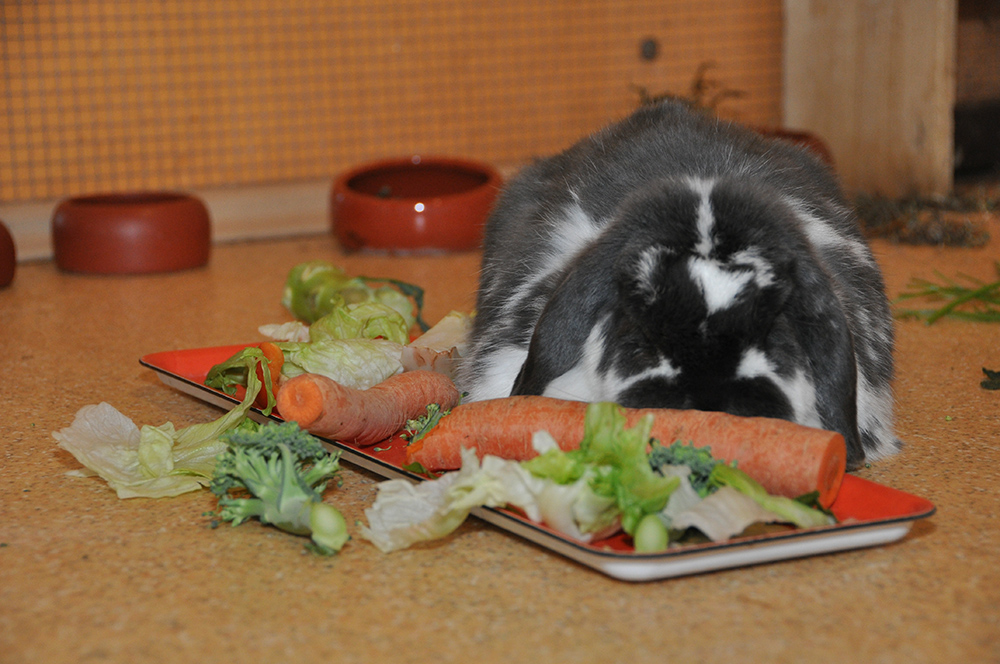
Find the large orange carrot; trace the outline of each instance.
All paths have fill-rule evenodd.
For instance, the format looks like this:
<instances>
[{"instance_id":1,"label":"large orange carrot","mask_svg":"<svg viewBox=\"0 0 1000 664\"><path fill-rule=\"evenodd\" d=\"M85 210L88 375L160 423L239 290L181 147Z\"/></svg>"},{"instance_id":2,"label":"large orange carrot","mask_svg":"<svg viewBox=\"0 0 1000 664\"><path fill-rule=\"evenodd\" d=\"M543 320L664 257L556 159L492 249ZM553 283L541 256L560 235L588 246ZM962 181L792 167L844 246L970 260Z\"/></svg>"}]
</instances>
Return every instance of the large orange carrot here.
<instances>
[{"instance_id":1,"label":"large orange carrot","mask_svg":"<svg viewBox=\"0 0 1000 664\"><path fill-rule=\"evenodd\" d=\"M314 434L362 446L370 445L385 440L404 428L407 422L424 414L429 404L436 403L445 411L459 402L460 394L450 379L442 374L430 371L410 371L397 374L366 390L349 388L323 376L312 374L303 374L283 382L277 396L277 410L283 419L297 422L300 426Z\"/></svg>"},{"instance_id":2,"label":"large orange carrot","mask_svg":"<svg viewBox=\"0 0 1000 664\"><path fill-rule=\"evenodd\" d=\"M792 497L818 490L821 504L828 506L836 496L845 470L846 454L844 439L840 434L770 418L733 416L725 413L690 410L648 409L624 409L630 427L648 412L654 415L653 437L667 445L678 440L698 446L709 446L715 458L737 462L739 468L761 483L770 493ZM517 396L458 405L423 437L407 447L407 463L419 462L426 470L449 470L461 467L460 449L475 448L480 456L488 454L516 460L526 460L536 455L531 443L532 434L541 429L547 430L564 450L575 449L582 438L586 403L535 396Z\"/></svg>"}]
</instances>

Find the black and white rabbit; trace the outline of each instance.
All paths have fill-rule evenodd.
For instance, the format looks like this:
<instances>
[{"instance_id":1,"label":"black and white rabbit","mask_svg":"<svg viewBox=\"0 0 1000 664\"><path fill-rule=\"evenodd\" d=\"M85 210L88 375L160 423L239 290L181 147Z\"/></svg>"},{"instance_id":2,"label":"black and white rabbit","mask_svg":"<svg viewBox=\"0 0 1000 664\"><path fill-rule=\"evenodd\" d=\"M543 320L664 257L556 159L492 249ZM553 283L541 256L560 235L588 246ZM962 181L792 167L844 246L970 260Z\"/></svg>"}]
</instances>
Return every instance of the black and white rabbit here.
<instances>
[{"instance_id":1,"label":"black and white rabbit","mask_svg":"<svg viewBox=\"0 0 1000 664\"><path fill-rule=\"evenodd\" d=\"M893 330L882 277L829 168L804 149L707 116L675 101L644 108L558 155L532 164L507 184L487 225L477 309L468 351L459 372L459 385L472 401L518 394L537 394L584 401L608 400L635 407L691 408L781 418L842 433L847 442L849 468L892 453L901 445L893 432L892 370Z\"/></svg>"}]
</instances>

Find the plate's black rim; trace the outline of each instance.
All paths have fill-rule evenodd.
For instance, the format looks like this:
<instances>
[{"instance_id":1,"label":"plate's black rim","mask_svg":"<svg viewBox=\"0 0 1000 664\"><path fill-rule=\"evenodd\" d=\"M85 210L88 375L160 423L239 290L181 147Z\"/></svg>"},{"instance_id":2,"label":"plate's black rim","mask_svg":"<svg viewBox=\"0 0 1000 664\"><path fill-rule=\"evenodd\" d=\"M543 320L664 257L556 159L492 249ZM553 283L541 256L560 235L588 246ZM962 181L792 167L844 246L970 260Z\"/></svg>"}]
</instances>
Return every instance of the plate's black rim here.
<instances>
[{"instance_id":1,"label":"plate's black rim","mask_svg":"<svg viewBox=\"0 0 1000 664\"><path fill-rule=\"evenodd\" d=\"M717 543L693 544L672 550L652 553L625 552L605 549L564 536L530 520L503 508L481 507L502 519L523 528L531 529L540 537L577 550L584 555L620 561L653 562L685 557L698 556L733 549L752 547L791 540L819 538L842 532L869 529L878 529L893 525L911 522L930 517L937 511L933 503L929 509L915 513L879 519L860 520L847 523L739 538ZM316 437L340 450L349 457L358 457L364 460L363 464L349 458L345 460L356 465L375 465L387 470L392 479L402 476L417 481L426 481L427 477L414 473L336 441L319 436ZM181 382L204 393L237 404L241 402L231 396L153 364L144 357L139 360L142 366ZM271 415L265 415L257 408L250 409L260 417L277 422L284 422L281 418ZM512 529L504 529L516 535L524 537ZM540 544L538 540L528 540Z\"/></svg>"}]
</instances>

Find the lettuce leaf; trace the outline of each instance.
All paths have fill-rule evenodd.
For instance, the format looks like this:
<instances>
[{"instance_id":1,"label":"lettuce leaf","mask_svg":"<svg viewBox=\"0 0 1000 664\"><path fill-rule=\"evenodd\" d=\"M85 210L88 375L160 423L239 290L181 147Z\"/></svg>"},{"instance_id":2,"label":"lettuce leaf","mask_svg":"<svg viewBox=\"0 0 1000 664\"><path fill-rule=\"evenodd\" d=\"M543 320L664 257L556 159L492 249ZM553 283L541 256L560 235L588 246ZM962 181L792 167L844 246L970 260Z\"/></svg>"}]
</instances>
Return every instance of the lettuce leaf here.
<instances>
[{"instance_id":1,"label":"lettuce leaf","mask_svg":"<svg viewBox=\"0 0 1000 664\"><path fill-rule=\"evenodd\" d=\"M462 449L462 469L416 484L403 480L389 480L379 484L375 502L365 513L369 523L361 526L361 536L384 552L399 550L420 542L441 538L451 533L466 519L473 508L509 506L521 509L528 518L582 541L589 541L594 533L604 530L614 523L618 513L613 500L596 494L590 488L586 476L571 485L563 485L532 475L517 462L487 455L480 461L473 449Z\"/></svg>"},{"instance_id":2,"label":"lettuce leaf","mask_svg":"<svg viewBox=\"0 0 1000 664\"><path fill-rule=\"evenodd\" d=\"M685 527L675 527L672 522L677 516L691 509L701 502L704 498L691 481L691 472L689 467L685 465L664 465L659 468L662 475L669 477L677 477L680 483L676 490L671 494L666 505L659 515L667 529L681 530Z\"/></svg>"},{"instance_id":3,"label":"lettuce leaf","mask_svg":"<svg viewBox=\"0 0 1000 664\"><path fill-rule=\"evenodd\" d=\"M309 342L309 328L310 326L300 321L292 321L283 323L262 325L258 327L258 332L262 335L273 341L284 341L305 342Z\"/></svg>"},{"instance_id":4,"label":"lettuce leaf","mask_svg":"<svg viewBox=\"0 0 1000 664\"><path fill-rule=\"evenodd\" d=\"M298 319L307 323L312 323L340 308L353 304L376 302L396 310L403 318L408 330L416 325L422 330L429 328L420 316L423 302L423 290L415 285L391 279L380 279L364 277L350 277L340 268L324 261L311 261L294 266L287 277L282 296L282 304Z\"/></svg>"},{"instance_id":5,"label":"lettuce leaf","mask_svg":"<svg viewBox=\"0 0 1000 664\"><path fill-rule=\"evenodd\" d=\"M394 309L378 302L367 302L359 304L351 304L335 309L309 326L309 341L313 343L329 339L366 338L370 339L381 338L403 345L409 341L409 327L405 319Z\"/></svg>"},{"instance_id":6,"label":"lettuce leaf","mask_svg":"<svg viewBox=\"0 0 1000 664\"><path fill-rule=\"evenodd\" d=\"M70 471L75 476L101 476L121 499L140 497L156 498L176 496L209 485L217 458L227 447L219 438L226 432L245 426L257 426L245 417L261 386L254 372L244 401L219 419L178 429L170 422L157 426L144 425L140 428L130 419L106 402L82 407L77 413L71 426L52 433L59 446L69 452L85 467L86 471Z\"/></svg>"},{"instance_id":7,"label":"lettuce leaf","mask_svg":"<svg viewBox=\"0 0 1000 664\"><path fill-rule=\"evenodd\" d=\"M653 420L649 415L631 428L627 428L624 411L617 404L606 402L589 404L585 415L584 436L578 449L566 452L553 448L524 463L526 469L540 477L548 478L557 483L575 482L585 476L590 489L597 495L613 501L620 513L621 524L626 533L632 534L643 516L660 512L665 506L671 494L680 484L678 478L658 475L650 465L647 452Z\"/></svg>"},{"instance_id":8,"label":"lettuce leaf","mask_svg":"<svg viewBox=\"0 0 1000 664\"><path fill-rule=\"evenodd\" d=\"M498 506L506 504L508 496L498 478L483 472L474 450L462 450L463 464L460 470L444 474L436 479L415 484L402 479L379 482L375 503L364 511L370 525L360 527L360 535L371 542L384 553L406 548L417 543L441 538L451 533L465 521L472 508L480 506Z\"/></svg>"},{"instance_id":9,"label":"lettuce leaf","mask_svg":"<svg viewBox=\"0 0 1000 664\"><path fill-rule=\"evenodd\" d=\"M728 486L723 486L687 509L672 516L670 527L677 530L693 527L713 541L717 542L726 540L742 532L749 526L755 523L770 523L784 521L782 517L765 509L750 497Z\"/></svg>"},{"instance_id":10,"label":"lettuce leaf","mask_svg":"<svg viewBox=\"0 0 1000 664\"><path fill-rule=\"evenodd\" d=\"M77 476L101 476L117 493L119 498L149 497L154 498L176 496L208 485L215 467L216 457L228 447L220 438L223 434L241 427L257 427L246 416L262 385L253 367L263 354L258 348L247 348L219 370L217 378L225 383L230 372L245 364L249 368L241 378L247 386L243 401L217 420L177 429L171 421L159 426L144 425L140 428L130 419L106 402L85 406L78 410L71 426L52 433L59 446L72 454L87 470L70 472Z\"/></svg>"},{"instance_id":11,"label":"lettuce leaf","mask_svg":"<svg viewBox=\"0 0 1000 664\"><path fill-rule=\"evenodd\" d=\"M340 339L329 338L306 343L290 342L279 342L275 344L283 351L284 359L282 374L287 379L303 373L310 373L323 375L343 385L357 389L367 389L402 371L401 355L402 345L381 339Z\"/></svg>"},{"instance_id":12,"label":"lettuce leaf","mask_svg":"<svg viewBox=\"0 0 1000 664\"><path fill-rule=\"evenodd\" d=\"M237 386L244 386L249 392L252 388L255 396L263 386L256 372L257 367L261 364L262 372L270 384L266 387L267 397L267 405L262 409L263 415L269 415L276 404L276 395L271 387L273 383L268 362L262 350L255 346L249 346L240 350L225 361L211 367L208 372L204 381L205 385L219 390L231 396L235 394Z\"/></svg>"},{"instance_id":13,"label":"lettuce leaf","mask_svg":"<svg viewBox=\"0 0 1000 664\"><path fill-rule=\"evenodd\" d=\"M835 517L790 498L769 494L759 483L744 472L725 464L719 464L711 471L710 482L719 487L729 487L751 498L766 510L779 516L781 521L791 523L801 528L805 528L828 525L836 522Z\"/></svg>"}]
</instances>

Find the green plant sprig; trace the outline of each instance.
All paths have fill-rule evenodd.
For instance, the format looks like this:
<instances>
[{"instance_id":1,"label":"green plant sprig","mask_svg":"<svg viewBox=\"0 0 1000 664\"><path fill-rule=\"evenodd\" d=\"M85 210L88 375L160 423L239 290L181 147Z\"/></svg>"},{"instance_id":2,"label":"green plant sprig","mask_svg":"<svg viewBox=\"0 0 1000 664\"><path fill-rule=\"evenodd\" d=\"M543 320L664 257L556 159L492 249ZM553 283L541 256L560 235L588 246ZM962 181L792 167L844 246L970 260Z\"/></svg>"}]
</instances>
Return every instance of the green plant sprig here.
<instances>
[{"instance_id":1,"label":"green plant sprig","mask_svg":"<svg viewBox=\"0 0 1000 664\"><path fill-rule=\"evenodd\" d=\"M970 285L964 284L936 272L942 283L917 278L911 279L908 289L897 297L895 303L915 299L922 299L933 302L944 302L943 306L935 308L913 309L896 309L896 317L924 319L929 325L945 317L977 322L1000 322L1000 280L988 283L964 274L956 275ZM1000 262L995 262L994 267L1000 275Z\"/></svg>"}]
</instances>

